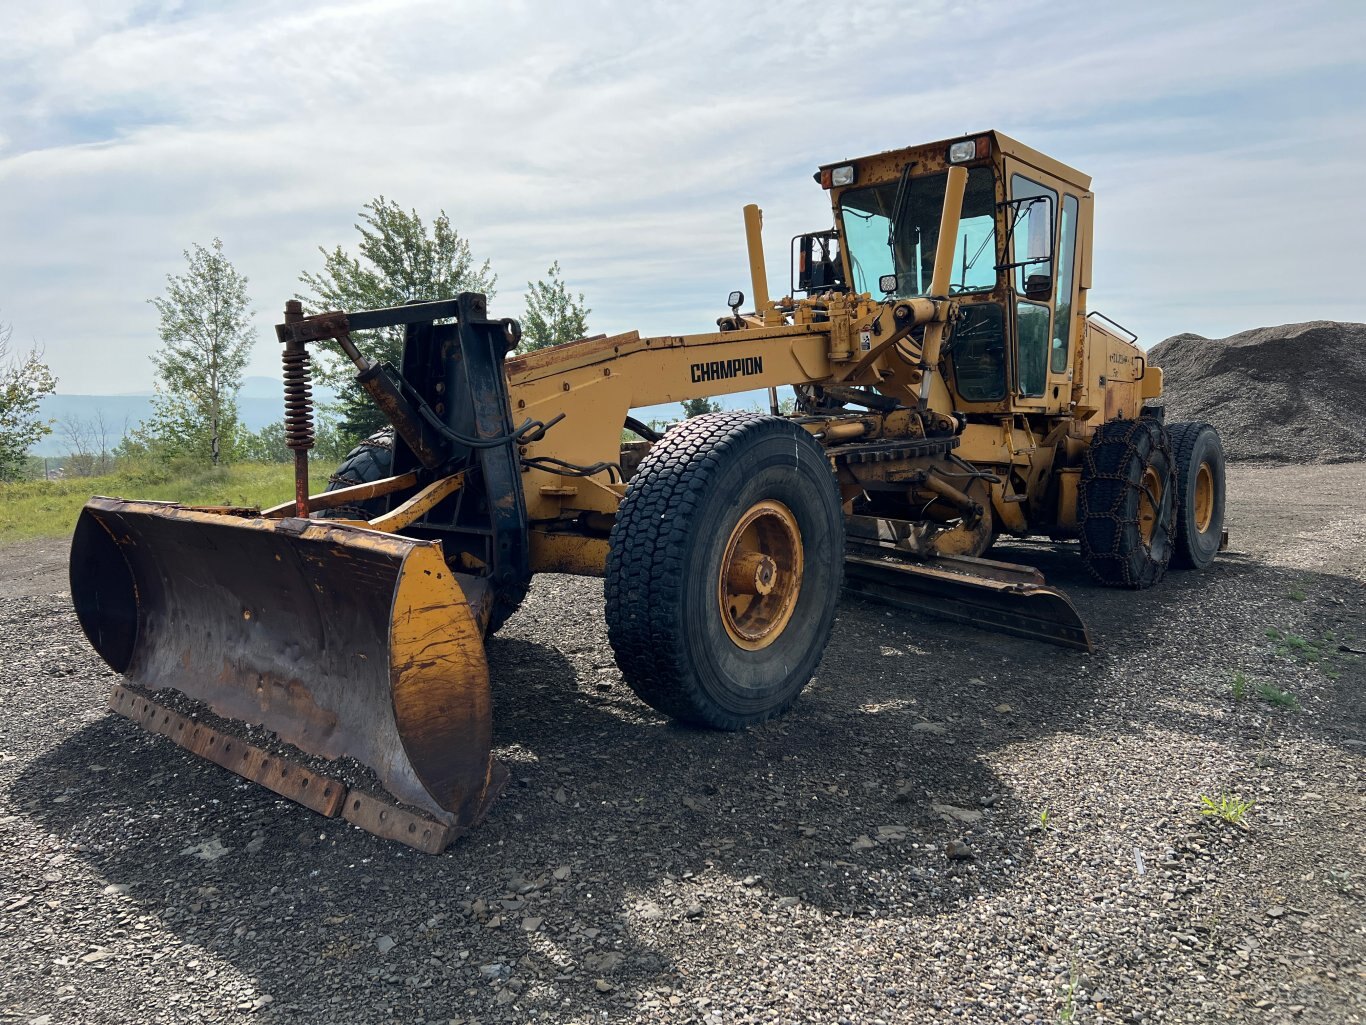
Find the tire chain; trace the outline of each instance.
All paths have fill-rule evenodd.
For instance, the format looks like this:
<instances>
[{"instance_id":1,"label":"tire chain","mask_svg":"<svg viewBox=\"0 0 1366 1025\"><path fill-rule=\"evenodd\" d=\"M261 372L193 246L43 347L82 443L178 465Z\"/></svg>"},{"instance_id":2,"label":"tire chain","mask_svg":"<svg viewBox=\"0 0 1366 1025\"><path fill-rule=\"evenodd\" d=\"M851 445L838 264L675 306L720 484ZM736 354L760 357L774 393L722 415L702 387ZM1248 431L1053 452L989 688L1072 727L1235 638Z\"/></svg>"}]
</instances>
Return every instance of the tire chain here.
<instances>
[{"instance_id":1,"label":"tire chain","mask_svg":"<svg viewBox=\"0 0 1366 1025\"><path fill-rule=\"evenodd\" d=\"M1094 565L1097 559L1113 560L1120 565L1123 586L1134 588L1148 586L1160 579L1164 570L1160 569L1150 581L1135 577L1131 559L1119 549L1128 528L1139 531L1137 511L1140 503L1134 502L1135 513L1132 517L1124 514L1128 490L1138 491L1160 512L1161 504L1141 480L1134 482L1124 472L1103 470L1102 466L1117 448L1124 453L1113 465L1126 468L1134 458L1145 467L1153 450L1166 454L1167 470L1166 493L1173 494L1173 513L1164 525L1169 549L1175 549L1175 462L1166 428L1154 418L1110 421L1099 427L1083 455L1082 484L1078 498L1078 522L1083 550L1089 570L1101 583L1111 584L1115 582L1101 574ZM1114 523L1110 550L1102 552L1090 550L1087 525L1097 520L1108 520ZM1092 511L1087 481L1106 480L1119 482L1122 486L1115 489L1107 508ZM1139 442L1143 438L1150 439L1148 454L1139 452ZM1152 565L1150 553L1145 561Z\"/></svg>"},{"instance_id":2,"label":"tire chain","mask_svg":"<svg viewBox=\"0 0 1366 1025\"><path fill-rule=\"evenodd\" d=\"M367 450L393 453L393 428L384 428L358 443L346 456L336 472L328 476L329 491L371 482L353 473L355 464L363 455L373 459L378 458ZM370 513L360 505L343 505L324 511L323 516L328 518L371 519ZM382 475L387 475L392 464L392 455L389 456L389 464Z\"/></svg>"}]
</instances>

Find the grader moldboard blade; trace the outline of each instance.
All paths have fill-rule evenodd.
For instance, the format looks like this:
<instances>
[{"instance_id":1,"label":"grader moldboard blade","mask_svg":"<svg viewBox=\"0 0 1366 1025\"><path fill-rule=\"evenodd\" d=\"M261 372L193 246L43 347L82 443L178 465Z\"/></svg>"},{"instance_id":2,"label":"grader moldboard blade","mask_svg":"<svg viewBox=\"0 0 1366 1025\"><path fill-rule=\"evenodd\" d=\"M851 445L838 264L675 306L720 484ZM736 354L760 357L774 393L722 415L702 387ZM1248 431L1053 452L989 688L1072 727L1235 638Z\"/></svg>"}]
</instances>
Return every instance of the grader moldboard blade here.
<instances>
[{"instance_id":1,"label":"grader moldboard blade","mask_svg":"<svg viewBox=\"0 0 1366 1025\"><path fill-rule=\"evenodd\" d=\"M438 544L322 520L270 519L163 503L95 498L85 506L74 534L71 561L72 599L82 628L99 655L144 694L170 688L205 704L218 716L263 726L305 753L331 760L348 756L370 768L393 797L423 813L418 816L354 789L346 797L341 813L360 827L435 853L482 818L507 775L491 758L491 702L482 634L488 594L483 581L450 573ZM222 751L232 739L119 686L112 707L198 753L326 814L338 811L335 801L303 800L312 776L300 765L292 777L279 759L239 738L235 754Z\"/></svg>"},{"instance_id":2,"label":"grader moldboard blade","mask_svg":"<svg viewBox=\"0 0 1366 1025\"><path fill-rule=\"evenodd\" d=\"M845 588L870 599L982 628L1086 651L1094 651L1086 625L1065 593L1048 586L1040 572L1031 567L970 557L913 558L894 545L852 535L846 539Z\"/></svg>"}]
</instances>

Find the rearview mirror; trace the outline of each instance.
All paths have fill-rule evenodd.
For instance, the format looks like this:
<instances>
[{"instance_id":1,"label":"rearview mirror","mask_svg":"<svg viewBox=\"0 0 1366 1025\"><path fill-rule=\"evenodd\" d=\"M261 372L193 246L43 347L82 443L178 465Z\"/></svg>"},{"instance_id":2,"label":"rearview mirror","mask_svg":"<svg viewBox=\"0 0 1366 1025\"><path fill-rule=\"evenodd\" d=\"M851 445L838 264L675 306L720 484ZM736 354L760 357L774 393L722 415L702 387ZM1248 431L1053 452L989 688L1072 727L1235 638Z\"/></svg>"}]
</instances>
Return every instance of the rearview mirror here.
<instances>
[{"instance_id":1,"label":"rearview mirror","mask_svg":"<svg viewBox=\"0 0 1366 1025\"><path fill-rule=\"evenodd\" d=\"M839 237L833 229L793 237L792 284L794 291L801 291L812 297L829 292L842 292L848 290L843 278Z\"/></svg>"}]
</instances>

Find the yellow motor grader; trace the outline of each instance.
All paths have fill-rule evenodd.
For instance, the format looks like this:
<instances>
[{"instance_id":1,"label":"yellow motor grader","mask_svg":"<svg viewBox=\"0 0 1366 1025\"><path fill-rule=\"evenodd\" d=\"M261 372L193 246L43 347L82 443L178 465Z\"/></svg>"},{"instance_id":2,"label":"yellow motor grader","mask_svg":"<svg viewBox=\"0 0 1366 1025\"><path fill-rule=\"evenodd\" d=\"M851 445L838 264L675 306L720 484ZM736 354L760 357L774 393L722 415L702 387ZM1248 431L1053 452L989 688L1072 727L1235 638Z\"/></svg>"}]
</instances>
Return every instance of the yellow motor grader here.
<instances>
[{"instance_id":1,"label":"yellow motor grader","mask_svg":"<svg viewBox=\"0 0 1366 1025\"><path fill-rule=\"evenodd\" d=\"M831 632L842 585L879 599L1020 635L1085 648L1091 643L1071 603L1030 568L983 558L1000 536L1078 539L1081 558L1101 583L1138 589L1158 583L1171 563L1200 569L1221 548L1225 470L1218 436L1208 424L1163 424L1161 374L1121 328L1088 312L1093 198L1086 175L993 131L826 165L815 176L831 198L835 227L792 239L792 291L778 300L768 294L757 207L744 210L754 303L734 292L715 332L659 337L620 333L506 358L520 338L516 321L491 317L480 294L380 310L307 314L293 301L276 331L283 345L287 442L296 455L295 497L266 510L92 498L73 536L71 579L75 610L92 645L128 682L114 689L113 707L198 753L323 812L432 852L481 819L505 778L491 755L491 704L484 639L514 612L538 571L604 576L609 637L625 680L654 709L695 725L738 730L783 712L811 679ZM324 493L310 494L310 347L337 345L356 365L357 378L392 424L391 440L361 449ZM719 412L657 431L633 418L633 409L680 400L767 389L772 412ZM352 336L384 327L404 331L401 367L371 361ZM370 768L388 796L348 786L321 761L349 757ZM274 737L258 744L215 717L263 726ZM776 388L795 388L796 411L779 416Z\"/></svg>"}]
</instances>

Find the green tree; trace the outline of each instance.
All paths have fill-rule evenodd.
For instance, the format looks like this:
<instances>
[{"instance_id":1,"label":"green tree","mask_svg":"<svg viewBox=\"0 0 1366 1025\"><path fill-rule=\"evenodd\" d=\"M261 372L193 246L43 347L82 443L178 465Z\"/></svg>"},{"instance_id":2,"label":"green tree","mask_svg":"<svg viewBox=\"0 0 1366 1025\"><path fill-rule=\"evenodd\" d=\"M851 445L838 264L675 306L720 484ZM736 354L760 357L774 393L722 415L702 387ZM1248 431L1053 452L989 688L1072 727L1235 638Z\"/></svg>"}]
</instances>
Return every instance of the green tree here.
<instances>
[{"instance_id":1,"label":"green tree","mask_svg":"<svg viewBox=\"0 0 1366 1025\"><path fill-rule=\"evenodd\" d=\"M522 337L517 347L517 353L525 353L583 338L588 335L587 317L591 311L584 305L585 297L581 291L576 298L567 289L561 277L560 267L557 260L549 267L548 278L534 283L528 282L525 311L522 321Z\"/></svg>"},{"instance_id":2,"label":"green tree","mask_svg":"<svg viewBox=\"0 0 1366 1025\"><path fill-rule=\"evenodd\" d=\"M723 408L719 402L705 398L682 400L682 405L685 418L691 418L711 413L721 412Z\"/></svg>"},{"instance_id":3,"label":"green tree","mask_svg":"<svg viewBox=\"0 0 1366 1025\"><path fill-rule=\"evenodd\" d=\"M293 452L286 446L283 421L276 421L266 425L256 432L244 432L240 445L241 457L249 462L266 463L278 463L293 462ZM310 458L325 464L336 463L343 459L352 446L350 440L341 432L335 419L323 413L314 417L315 443L310 452Z\"/></svg>"},{"instance_id":4,"label":"green tree","mask_svg":"<svg viewBox=\"0 0 1366 1025\"><path fill-rule=\"evenodd\" d=\"M240 450L244 461L256 463L281 463L292 462L293 458L292 451L286 446L283 421L275 421L254 432L246 432L242 439Z\"/></svg>"},{"instance_id":5,"label":"green tree","mask_svg":"<svg viewBox=\"0 0 1366 1025\"><path fill-rule=\"evenodd\" d=\"M215 466L228 457L240 431L235 400L255 340L246 288L247 281L224 256L222 240L215 238L210 248L196 244L184 253L189 268L184 276L168 275L166 296L149 300L160 315L159 333L164 347L152 357L159 378L152 419L141 428L160 451L207 459Z\"/></svg>"},{"instance_id":6,"label":"green tree","mask_svg":"<svg viewBox=\"0 0 1366 1025\"><path fill-rule=\"evenodd\" d=\"M40 398L55 391L56 380L42 358L42 351L35 345L25 353L11 352L12 326L0 322L0 480L14 480L26 476L28 467L27 450L32 444L51 432L50 422L40 417Z\"/></svg>"},{"instance_id":7,"label":"green tree","mask_svg":"<svg viewBox=\"0 0 1366 1025\"><path fill-rule=\"evenodd\" d=\"M381 194L362 208L356 228L361 237L355 256L339 246L330 251L319 247L324 261L321 273L302 273L300 279L308 294L297 295L309 312L346 311L397 306L410 301L427 301L451 298L462 292L480 292L493 299L496 279L487 260L477 265L469 243L453 228L444 210L433 220L430 231L415 209L407 212ZM388 423L353 380L352 365L334 348L320 345L313 347L320 378L338 387L339 426L350 439L362 439ZM397 328L358 333L352 338L366 356L399 365L402 353L402 329Z\"/></svg>"}]
</instances>

